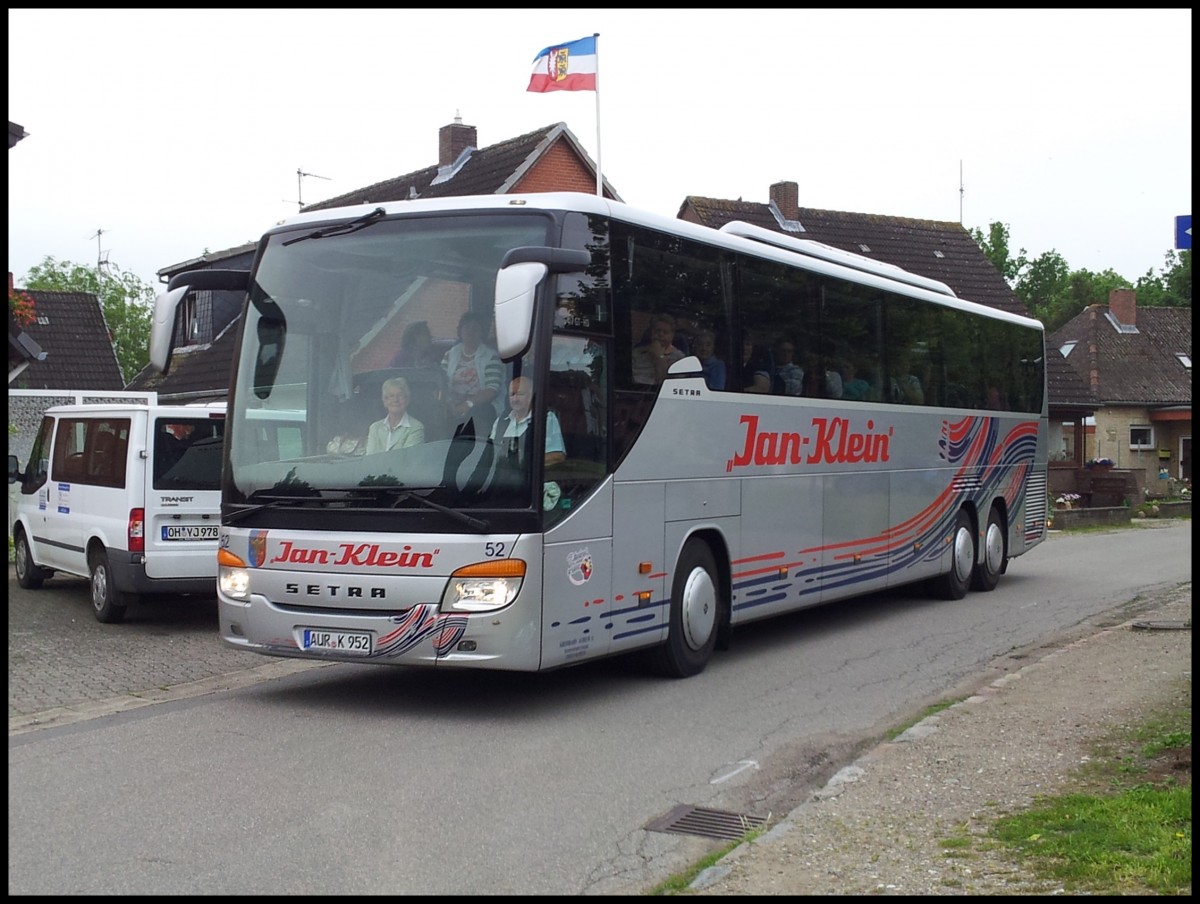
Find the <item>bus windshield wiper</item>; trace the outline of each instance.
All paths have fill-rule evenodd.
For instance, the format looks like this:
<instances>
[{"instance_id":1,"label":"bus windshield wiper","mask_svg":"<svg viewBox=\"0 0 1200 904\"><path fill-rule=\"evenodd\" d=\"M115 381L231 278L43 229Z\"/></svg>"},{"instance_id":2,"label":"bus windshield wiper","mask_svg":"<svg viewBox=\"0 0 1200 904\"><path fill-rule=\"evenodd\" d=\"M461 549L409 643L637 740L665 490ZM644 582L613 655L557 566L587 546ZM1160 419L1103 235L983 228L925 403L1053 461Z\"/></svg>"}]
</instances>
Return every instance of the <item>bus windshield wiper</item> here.
<instances>
[{"instance_id":1,"label":"bus windshield wiper","mask_svg":"<svg viewBox=\"0 0 1200 904\"><path fill-rule=\"evenodd\" d=\"M385 208L377 207L368 214L345 223L318 229L304 235L287 240L282 243L284 247L308 239L317 239L332 236L348 234L359 230L376 222L386 214Z\"/></svg>"},{"instance_id":2,"label":"bus windshield wiper","mask_svg":"<svg viewBox=\"0 0 1200 904\"><path fill-rule=\"evenodd\" d=\"M398 495L393 504L393 508L402 501L413 500L426 507L450 516L480 532L486 531L490 526L488 522L474 517L463 512L440 504L421 496L412 490L399 487L377 487L373 489L385 489Z\"/></svg>"},{"instance_id":3,"label":"bus windshield wiper","mask_svg":"<svg viewBox=\"0 0 1200 904\"><path fill-rule=\"evenodd\" d=\"M290 501L299 501L308 497L289 497L275 497L263 503L247 505L243 508L230 514L223 519L225 524L230 525L238 522L251 515L263 510L277 506Z\"/></svg>"}]
</instances>

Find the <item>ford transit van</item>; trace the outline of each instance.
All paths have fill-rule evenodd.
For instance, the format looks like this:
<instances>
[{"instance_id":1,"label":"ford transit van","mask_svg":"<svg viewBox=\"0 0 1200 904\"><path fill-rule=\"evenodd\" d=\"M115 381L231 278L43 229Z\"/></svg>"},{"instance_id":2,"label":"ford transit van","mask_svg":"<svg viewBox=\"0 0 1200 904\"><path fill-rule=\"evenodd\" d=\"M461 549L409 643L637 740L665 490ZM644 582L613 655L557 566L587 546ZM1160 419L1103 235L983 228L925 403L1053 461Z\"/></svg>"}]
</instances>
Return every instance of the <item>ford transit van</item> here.
<instances>
[{"instance_id":1,"label":"ford transit van","mask_svg":"<svg viewBox=\"0 0 1200 904\"><path fill-rule=\"evenodd\" d=\"M92 606L99 622L120 623L128 606L144 594L172 593L215 595L225 403L162 406L154 402L62 405L47 409L24 470L15 456L9 455L9 483L21 484L11 531L16 575L21 588L35 589L56 572L89 578Z\"/></svg>"}]
</instances>

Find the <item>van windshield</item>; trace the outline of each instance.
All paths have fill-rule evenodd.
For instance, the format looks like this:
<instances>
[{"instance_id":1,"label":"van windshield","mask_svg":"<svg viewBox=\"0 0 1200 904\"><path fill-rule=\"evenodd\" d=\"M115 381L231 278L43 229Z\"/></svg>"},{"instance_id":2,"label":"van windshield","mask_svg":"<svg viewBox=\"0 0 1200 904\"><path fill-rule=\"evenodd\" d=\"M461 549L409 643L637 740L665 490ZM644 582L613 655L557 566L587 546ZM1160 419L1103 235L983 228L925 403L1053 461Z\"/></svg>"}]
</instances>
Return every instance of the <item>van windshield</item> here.
<instances>
[{"instance_id":1,"label":"van windshield","mask_svg":"<svg viewBox=\"0 0 1200 904\"><path fill-rule=\"evenodd\" d=\"M225 420L221 419L172 417L158 419L153 435L152 465L153 469L153 487L157 490L220 490L220 484Z\"/></svg>"}]
</instances>

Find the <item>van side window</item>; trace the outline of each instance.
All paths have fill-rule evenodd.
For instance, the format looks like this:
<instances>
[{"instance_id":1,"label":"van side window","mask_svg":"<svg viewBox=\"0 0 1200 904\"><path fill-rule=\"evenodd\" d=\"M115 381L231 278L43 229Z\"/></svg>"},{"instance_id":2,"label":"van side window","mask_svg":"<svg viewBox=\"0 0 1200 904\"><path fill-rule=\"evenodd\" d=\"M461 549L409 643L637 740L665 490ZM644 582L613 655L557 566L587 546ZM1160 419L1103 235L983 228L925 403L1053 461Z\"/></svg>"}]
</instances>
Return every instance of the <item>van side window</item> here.
<instances>
[{"instance_id":1,"label":"van side window","mask_svg":"<svg viewBox=\"0 0 1200 904\"><path fill-rule=\"evenodd\" d=\"M126 483L125 465L130 427L129 418L62 418L58 425L58 439L55 445L52 480L62 482L124 488Z\"/></svg>"}]
</instances>

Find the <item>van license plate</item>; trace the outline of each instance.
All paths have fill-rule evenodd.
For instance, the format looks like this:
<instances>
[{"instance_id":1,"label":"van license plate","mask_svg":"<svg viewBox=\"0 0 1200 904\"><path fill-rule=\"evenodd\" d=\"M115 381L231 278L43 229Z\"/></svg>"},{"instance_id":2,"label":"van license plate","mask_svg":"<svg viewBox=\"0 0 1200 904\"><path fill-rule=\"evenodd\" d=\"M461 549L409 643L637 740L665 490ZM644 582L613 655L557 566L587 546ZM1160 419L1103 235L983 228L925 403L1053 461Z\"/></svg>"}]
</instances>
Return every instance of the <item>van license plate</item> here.
<instances>
[{"instance_id":1,"label":"van license plate","mask_svg":"<svg viewBox=\"0 0 1200 904\"><path fill-rule=\"evenodd\" d=\"M367 656L372 653L372 635L368 632L346 631L332 631L306 628L303 632L303 649L308 650L325 651Z\"/></svg>"},{"instance_id":2,"label":"van license plate","mask_svg":"<svg viewBox=\"0 0 1200 904\"><path fill-rule=\"evenodd\" d=\"M218 539L218 525L197 526L193 525L163 525L162 530L162 540L167 541L173 541L214 540Z\"/></svg>"}]
</instances>

